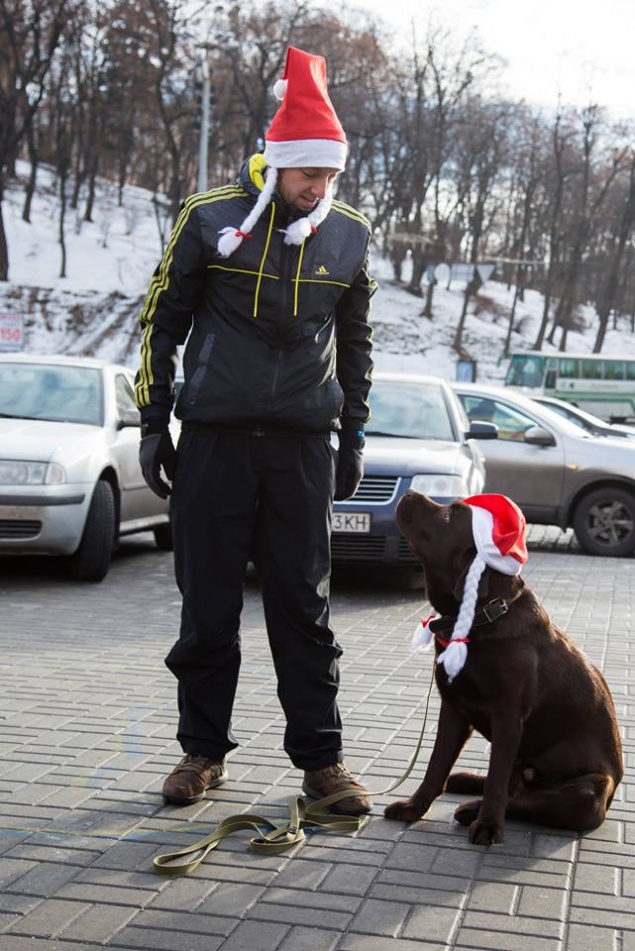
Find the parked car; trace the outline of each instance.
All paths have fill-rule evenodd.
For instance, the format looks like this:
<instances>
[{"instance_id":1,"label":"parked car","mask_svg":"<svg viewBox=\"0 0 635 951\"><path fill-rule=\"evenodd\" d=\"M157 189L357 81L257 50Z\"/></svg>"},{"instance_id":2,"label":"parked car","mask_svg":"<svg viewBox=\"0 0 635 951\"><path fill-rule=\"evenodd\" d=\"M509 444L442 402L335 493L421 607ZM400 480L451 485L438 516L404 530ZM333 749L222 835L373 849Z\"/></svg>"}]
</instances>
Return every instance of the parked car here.
<instances>
[{"instance_id":1,"label":"parked car","mask_svg":"<svg viewBox=\"0 0 635 951\"><path fill-rule=\"evenodd\" d=\"M498 439L483 445L487 470L486 491L506 494L518 503L530 523L572 528L582 548L590 554L617 556L631 555L635 550L635 444L627 439L592 435L534 400L505 388L480 384L454 383L454 387L471 421L486 420L498 426Z\"/></svg>"},{"instance_id":2,"label":"parked car","mask_svg":"<svg viewBox=\"0 0 635 951\"><path fill-rule=\"evenodd\" d=\"M368 563L406 567L418 565L418 561L399 532L395 519L396 504L407 489L412 488L442 503L481 492L485 481L483 455L475 439L495 439L496 427L490 424L470 426L459 402L448 384L436 377L377 372L370 395L371 418L367 425L363 480L352 499L334 504L332 543L333 563L361 564Z\"/></svg>"},{"instance_id":3,"label":"parked car","mask_svg":"<svg viewBox=\"0 0 635 951\"><path fill-rule=\"evenodd\" d=\"M572 403L551 397L531 397L538 403L545 406L568 420L577 424L593 435L635 439L635 426L607 422L599 417L585 411Z\"/></svg>"},{"instance_id":4,"label":"parked car","mask_svg":"<svg viewBox=\"0 0 635 951\"><path fill-rule=\"evenodd\" d=\"M134 373L126 367L84 357L36 356L24 354L0 354L0 555L40 554L69 556L68 565L74 578L98 582L106 576L119 536L151 530L160 549L172 549L168 504L152 493L143 480L138 461L140 420L133 393Z\"/></svg>"}]
</instances>

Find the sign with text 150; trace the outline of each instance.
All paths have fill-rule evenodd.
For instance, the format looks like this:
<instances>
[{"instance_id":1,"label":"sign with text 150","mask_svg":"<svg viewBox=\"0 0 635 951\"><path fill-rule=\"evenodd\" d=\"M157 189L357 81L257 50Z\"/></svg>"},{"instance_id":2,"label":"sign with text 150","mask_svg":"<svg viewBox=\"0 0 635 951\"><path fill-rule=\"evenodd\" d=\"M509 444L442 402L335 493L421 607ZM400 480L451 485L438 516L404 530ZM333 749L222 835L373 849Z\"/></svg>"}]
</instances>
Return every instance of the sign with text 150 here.
<instances>
[{"instance_id":1,"label":"sign with text 150","mask_svg":"<svg viewBox=\"0 0 635 951\"><path fill-rule=\"evenodd\" d=\"M24 346L24 315L20 314L0 313L0 351L21 351Z\"/></svg>"}]
</instances>

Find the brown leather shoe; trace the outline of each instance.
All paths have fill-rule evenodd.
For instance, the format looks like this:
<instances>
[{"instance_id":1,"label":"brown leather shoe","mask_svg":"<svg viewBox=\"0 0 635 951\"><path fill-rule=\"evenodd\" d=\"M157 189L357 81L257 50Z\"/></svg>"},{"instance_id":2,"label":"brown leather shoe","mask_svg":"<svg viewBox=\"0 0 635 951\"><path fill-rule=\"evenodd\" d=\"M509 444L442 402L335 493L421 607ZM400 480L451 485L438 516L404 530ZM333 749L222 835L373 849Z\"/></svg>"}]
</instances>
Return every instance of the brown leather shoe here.
<instances>
[{"instance_id":1,"label":"brown leather shoe","mask_svg":"<svg viewBox=\"0 0 635 951\"><path fill-rule=\"evenodd\" d=\"M164 782L162 793L164 798L167 802L184 805L199 801L205 797L206 790L216 788L226 782L228 775L225 764L225 758L220 762L201 756L187 754Z\"/></svg>"},{"instance_id":2,"label":"brown leather shoe","mask_svg":"<svg viewBox=\"0 0 635 951\"><path fill-rule=\"evenodd\" d=\"M315 771L305 771L302 789L305 794L311 798L318 799L340 792L351 791L354 795L342 799L332 804L328 809L333 813L356 816L365 814L370 812L373 804L366 789L354 779L344 763L337 763Z\"/></svg>"}]
</instances>

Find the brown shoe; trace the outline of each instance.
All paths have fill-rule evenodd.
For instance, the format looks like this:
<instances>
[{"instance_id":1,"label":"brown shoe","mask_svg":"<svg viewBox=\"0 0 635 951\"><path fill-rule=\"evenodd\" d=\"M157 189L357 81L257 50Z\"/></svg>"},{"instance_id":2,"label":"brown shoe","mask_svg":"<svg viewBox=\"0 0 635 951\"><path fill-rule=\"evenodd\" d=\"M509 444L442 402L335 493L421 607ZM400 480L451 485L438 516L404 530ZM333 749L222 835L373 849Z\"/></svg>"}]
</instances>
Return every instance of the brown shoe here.
<instances>
[{"instance_id":1,"label":"brown shoe","mask_svg":"<svg viewBox=\"0 0 635 951\"><path fill-rule=\"evenodd\" d=\"M164 782L162 793L165 800L172 803L186 805L199 801L205 797L206 790L216 788L226 782L228 775L225 765L225 759L219 762L202 756L187 754Z\"/></svg>"},{"instance_id":2,"label":"brown shoe","mask_svg":"<svg viewBox=\"0 0 635 951\"><path fill-rule=\"evenodd\" d=\"M339 814L356 816L365 814L370 812L372 808L372 801L364 787L354 779L344 763L337 763L315 771L305 771L302 790L308 796L317 800L340 792L351 791L354 795L340 800L332 804L329 808L331 812Z\"/></svg>"}]
</instances>

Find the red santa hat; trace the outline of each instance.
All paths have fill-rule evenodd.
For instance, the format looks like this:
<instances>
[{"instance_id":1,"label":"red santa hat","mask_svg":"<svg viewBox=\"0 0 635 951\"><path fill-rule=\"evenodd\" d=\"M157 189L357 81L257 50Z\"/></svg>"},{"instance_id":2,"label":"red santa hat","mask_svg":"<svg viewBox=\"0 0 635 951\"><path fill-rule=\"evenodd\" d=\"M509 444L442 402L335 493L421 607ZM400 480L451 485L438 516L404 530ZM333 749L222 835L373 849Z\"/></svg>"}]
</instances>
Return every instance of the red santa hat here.
<instances>
[{"instance_id":1,"label":"red santa hat","mask_svg":"<svg viewBox=\"0 0 635 951\"><path fill-rule=\"evenodd\" d=\"M526 525L524 516L518 506L508 497L497 494L483 494L466 498L464 502L472 506L472 531L477 550L487 565L505 574L517 575L528 558L525 539Z\"/></svg>"},{"instance_id":2,"label":"red santa hat","mask_svg":"<svg viewBox=\"0 0 635 951\"><path fill-rule=\"evenodd\" d=\"M460 609L448 646L439 656L438 662L444 665L450 682L459 673L466 661L468 637L474 618L481 575L488 566L507 575L514 576L519 574L528 557L526 546L526 521L519 507L508 497L497 494L483 494L462 499L472 510L472 531L477 553L467 572ZM414 631L413 646L426 646L431 640L429 618Z\"/></svg>"},{"instance_id":3,"label":"red santa hat","mask_svg":"<svg viewBox=\"0 0 635 951\"><path fill-rule=\"evenodd\" d=\"M274 95L283 102L265 134L264 157L268 167L264 186L252 211L238 229L229 227L222 230L217 249L221 255L227 258L250 232L271 200L276 186L278 169L289 168L321 168L344 169L347 155L347 139L327 91L325 58L289 46L283 76L274 86ZM285 231L285 243L299 245L311 234L326 217L331 207L332 197L330 190L308 215L291 223Z\"/></svg>"},{"instance_id":4,"label":"red santa hat","mask_svg":"<svg viewBox=\"0 0 635 951\"><path fill-rule=\"evenodd\" d=\"M265 134L264 157L270 167L278 168L318 167L344 170L347 154L347 140L328 93L326 77L326 63L324 58L289 46L283 77L274 85L274 95L283 101Z\"/></svg>"}]
</instances>

